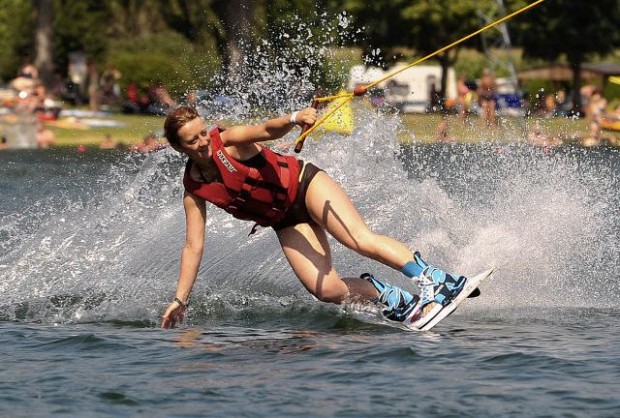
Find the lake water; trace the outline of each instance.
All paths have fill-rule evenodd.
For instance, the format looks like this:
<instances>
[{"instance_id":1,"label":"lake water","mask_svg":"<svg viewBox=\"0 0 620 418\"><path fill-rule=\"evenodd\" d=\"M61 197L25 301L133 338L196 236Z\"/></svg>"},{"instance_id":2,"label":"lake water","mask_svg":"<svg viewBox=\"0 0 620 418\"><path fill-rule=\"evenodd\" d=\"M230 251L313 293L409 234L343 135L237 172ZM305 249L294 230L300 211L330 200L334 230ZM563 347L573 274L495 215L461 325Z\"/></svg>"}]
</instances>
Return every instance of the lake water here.
<instances>
[{"instance_id":1,"label":"lake water","mask_svg":"<svg viewBox=\"0 0 620 418\"><path fill-rule=\"evenodd\" d=\"M159 330L160 316L174 294L184 229L180 180L184 161L170 149L144 156L94 150L6 151L0 153L0 352L0 417L82 416L86 417L315 416L432 416L615 417L620 414L619 203L620 164L617 150L568 148L545 150L520 144L428 145L401 146L396 139L402 127L394 116L365 115L350 139L330 134L321 141L309 141L301 156L324 168L343 184L373 229L405 241L431 261L459 273L472 274L494 265L496 273L482 288L482 296L471 300L429 333L407 332L369 320L359 307L342 308L313 301L291 273L270 229L247 237L252 226L210 209L205 254L186 325L174 330ZM334 262L344 275L358 275L367 271L400 286L411 287L398 273L349 252L334 242Z\"/></svg>"}]
</instances>

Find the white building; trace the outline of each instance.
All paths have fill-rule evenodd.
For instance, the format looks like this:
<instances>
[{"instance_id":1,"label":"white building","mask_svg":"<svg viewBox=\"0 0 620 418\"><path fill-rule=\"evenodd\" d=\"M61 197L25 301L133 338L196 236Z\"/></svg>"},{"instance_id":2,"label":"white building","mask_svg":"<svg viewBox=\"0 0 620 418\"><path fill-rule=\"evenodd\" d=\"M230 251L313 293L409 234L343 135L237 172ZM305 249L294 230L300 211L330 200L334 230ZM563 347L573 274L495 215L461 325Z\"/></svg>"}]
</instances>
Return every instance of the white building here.
<instances>
[{"instance_id":1,"label":"white building","mask_svg":"<svg viewBox=\"0 0 620 418\"><path fill-rule=\"evenodd\" d=\"M440 90L442 71L440 66L426 65L418 65L407 69L380 83L376 86L383 90L385 103L408 113L419 112L425 112L429 106L431 99L431 90L434 86L437 91ZM358 65L351 68L348 87L351 92L358 85L366 85L395 72L407 66L407 64L400 63L385 71L379 68ZM449 68L445 99L455 99L457 94L456 89L456 76L453 68Z\"/></svg>"}]
</instances>

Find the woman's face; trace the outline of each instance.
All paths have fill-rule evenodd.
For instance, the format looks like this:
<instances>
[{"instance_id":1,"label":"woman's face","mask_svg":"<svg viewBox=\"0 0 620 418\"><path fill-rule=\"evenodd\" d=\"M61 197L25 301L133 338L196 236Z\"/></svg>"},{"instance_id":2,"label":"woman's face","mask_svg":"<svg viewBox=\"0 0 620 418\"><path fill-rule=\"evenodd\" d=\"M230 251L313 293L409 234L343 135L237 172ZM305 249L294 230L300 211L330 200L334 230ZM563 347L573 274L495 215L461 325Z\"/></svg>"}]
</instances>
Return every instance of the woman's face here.
<instances>
[{"instance_id":1,"label":"woman's face","mask_svg":"<svg viewBox=\"0 0 620 418\"><path fill-rule=\"evenodd\" d=\"M180 128L178 132L180 149L178 150L189 156L191 159L199 161L201 160L205 161L210 159L212 155L211 146L210 148L211 141L206 126L201 118L195 118Z\"/></svg>"}]
</instances>

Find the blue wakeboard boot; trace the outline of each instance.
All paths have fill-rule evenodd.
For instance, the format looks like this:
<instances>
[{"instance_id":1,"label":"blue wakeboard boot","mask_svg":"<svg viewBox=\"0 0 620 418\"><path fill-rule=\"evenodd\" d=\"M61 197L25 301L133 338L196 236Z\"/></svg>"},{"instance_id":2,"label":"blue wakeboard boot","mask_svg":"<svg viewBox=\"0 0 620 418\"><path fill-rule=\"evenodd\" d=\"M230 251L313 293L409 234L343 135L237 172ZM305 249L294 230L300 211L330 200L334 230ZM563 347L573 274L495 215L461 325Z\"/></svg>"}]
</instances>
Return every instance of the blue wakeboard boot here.
<instances>
[{"instance_id":1,"label":"blue wakeboard boot","mask_svg":"<svg viewBox=\"0 0 620 418\"><path fill-rule=\"evenodd\" d=\"M416 251L414 254L414 260L410 262L402 269L405 273L405 268L409 267L409 271L416 273L411 279L419 285L421 292L421 298L426 301L430 300L438 303L444 306L450 303L460 292L463 288L467 280L466 276L458 276L447 273L422 260L420 253Z\"/></svg>"},{"instance_id":2,"label":"blue wakeboard boot","mask_svg":"<svg viewBox=\"0 0 620 418\"><path fill-rule=\"evenodd\" d=\"M431 301L424 301L419 295L413 295L406 291L395 286L385 283L374 278L374 276L368 273L364 273L360 277L365 280L369 281L376 289L380 294L372 303L384 305L382 313L386 318L394 321L405 322L411 322L416 317L420 315L425 304Z\"/></svg>"}]
</instances>

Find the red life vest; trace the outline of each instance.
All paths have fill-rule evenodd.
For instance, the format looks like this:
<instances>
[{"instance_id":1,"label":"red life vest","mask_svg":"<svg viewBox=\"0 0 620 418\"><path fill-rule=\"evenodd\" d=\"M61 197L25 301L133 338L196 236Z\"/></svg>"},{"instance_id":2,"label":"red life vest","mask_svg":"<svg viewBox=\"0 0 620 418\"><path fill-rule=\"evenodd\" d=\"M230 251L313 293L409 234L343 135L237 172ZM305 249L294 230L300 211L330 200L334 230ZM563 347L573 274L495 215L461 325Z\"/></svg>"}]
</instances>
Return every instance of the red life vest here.
<instances>
[{"instance_id":1,"label":"red life vest","mask_svg":"<svg viewBox=\"0 0 620 418\"><path fill-rule=\"evenodd\" d=\"M211 140L212 159L220 174L222 182L205 183L196 181L190 177L191 159L186 167L183 180L185 190L212 203L228 212L238 219L253 221L262 226L273 226L284 218L285 213L294 201L298 190L298 179L300 172L300 162L294 157L281 155L266 148L260 150L266 162L262 168L249 167L231 157L226 151L220 136L220 128L215 128L209 132Z\"/></svg>"}]
</instances>

